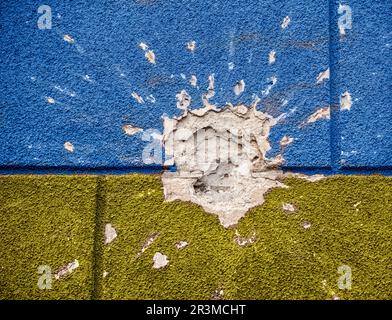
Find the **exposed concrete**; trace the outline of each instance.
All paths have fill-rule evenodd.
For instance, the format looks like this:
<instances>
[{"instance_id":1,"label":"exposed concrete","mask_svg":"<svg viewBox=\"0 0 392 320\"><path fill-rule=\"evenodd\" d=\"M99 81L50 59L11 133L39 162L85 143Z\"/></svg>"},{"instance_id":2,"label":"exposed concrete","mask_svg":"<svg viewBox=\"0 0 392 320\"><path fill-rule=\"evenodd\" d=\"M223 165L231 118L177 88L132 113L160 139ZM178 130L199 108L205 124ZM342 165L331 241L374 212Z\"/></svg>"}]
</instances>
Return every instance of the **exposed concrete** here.
<instances>
[{"instance_id":1,"label":"exposed concrete","mask_svg":"<svg viewBox=\"0 0 392 320\"><path fill-rule=\"evenodd\" d=\"M264 202L264 194L273 187L286 187L279 180L283 176L282 171L275 169L283 163L283 157L279 155L271 160L266 157L266 153L270 150L269 137L270 128L277 123L277 119L265 113L256 110L256 104L248 108L244 105L231 106L227 105L222 109L209 105L197 110L185 110L181 117L172 119L164 118L164 134L163 141L167 158L166 165L176 165L178 172L166 172L162 175L165 197L168 201L178 200L191 201L200 205L208 212L218 215L220 221L223 226L228 227L236 224L241 217L251 208ZM211 82L209 90L214 90Z\"/></svg>"}]
</instances>

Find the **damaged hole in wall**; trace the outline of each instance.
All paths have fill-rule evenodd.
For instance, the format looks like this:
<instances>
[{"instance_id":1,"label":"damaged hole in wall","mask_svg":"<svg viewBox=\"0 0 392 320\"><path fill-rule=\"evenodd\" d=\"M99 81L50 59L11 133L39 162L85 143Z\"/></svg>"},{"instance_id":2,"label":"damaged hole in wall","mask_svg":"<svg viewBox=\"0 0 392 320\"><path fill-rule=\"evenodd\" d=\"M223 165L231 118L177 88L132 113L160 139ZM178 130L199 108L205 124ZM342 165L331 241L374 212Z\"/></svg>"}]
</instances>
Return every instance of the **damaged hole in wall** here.
<instances>
[{"instance_id":1,"label":"damaged hole in wall","mask_svg":"<svg viewBox=\"0 0 392 320\"><path fill-rule=\"evenodd\" d=\"M176 118L164 118L164 130L163 141L167 158L165 165L169 166L176 165L177 172L165 172L162 177L166 201L178 200L191 201L202 206L206 211L217 215L222 225L226 227L235 225L240 220L250 208L264 203L264 196L269 189L276 187L286 187L279 181L283 174L278 168L284 161L281 154L271 159L267 158L267 152L271 149L269 141L270 129L277 124L278 119L257 110L255 104L249 107L242 105L234 106L230 105L220 108L210 105L194 110L184 110L183 115Z\"/></svg>"}]
</instances>

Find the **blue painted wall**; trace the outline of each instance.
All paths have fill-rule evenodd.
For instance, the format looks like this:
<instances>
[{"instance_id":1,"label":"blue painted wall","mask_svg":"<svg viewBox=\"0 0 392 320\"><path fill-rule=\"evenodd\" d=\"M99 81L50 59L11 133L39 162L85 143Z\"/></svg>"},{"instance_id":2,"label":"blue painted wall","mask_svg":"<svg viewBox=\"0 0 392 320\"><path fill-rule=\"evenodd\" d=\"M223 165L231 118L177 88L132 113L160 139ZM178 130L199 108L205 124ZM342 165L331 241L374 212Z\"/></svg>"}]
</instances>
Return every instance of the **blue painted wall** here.
<instances>
[{"instance_id":1,"label":"blue painted wall","mask_svg":"<svg viewBox=\"0 0 392 320\"><path fill-rule=\"evenodd\" d=\"M280 152L279 141L285 134L296 140L284 150L285 167L300 170L315 170L335 172L350 170L377 170L387 172L391 167L392 99L391 86L392 2L387 0L364 1L357 0L341 1L352 9L352 27L341 37L338 27L338 2L321 0L259 1L143 0L91 1L1 1L1 17L0 166L3 171L22 170L34 171L57 168L61 171L92 169L138 171L160 166L143 164L142 151L148 142L142 139L143 133L128 136L121 128L126 123L144 129L155 128L162 131L162 115L174 116L181 112L176 106L176 94L185 89L192 97L191 109L202 107L201 95L207 90L209 75L215 74L215 95L209 102L222 106L227 102L250 104L256 95L262 98L258 108L276 117L286 114L271 132L271 157ZM38 29L37 20L42 15L36 11L44 3L52 8L52 29L43 30ZM307 119L318 110L327 107L331 107L331 119L323 119L307 124ZM339 98L346 90L352 95L351 110L339 110ZM145 51L138 46L143 41L155 54L156 64L149 63L145 57ZM239 96L234 95L233 88L238 80L245 80L245 91ZM330 79L317 83L317 76L329 68ZM276 62L269 65L268 56L272 50L276 51ZM192 73L198 77L197 87L190 86L189 80ZM69 152L64 148L64 142L72 142L75 151ZM276 77L277 84L266 94L272 77ZM195 40L196 50L189 51L186 44ZM145 101L140 104L132 96L134 91ZM291 21L285 29L281 25L287 15Z\"/></svg>"}]
</instances>

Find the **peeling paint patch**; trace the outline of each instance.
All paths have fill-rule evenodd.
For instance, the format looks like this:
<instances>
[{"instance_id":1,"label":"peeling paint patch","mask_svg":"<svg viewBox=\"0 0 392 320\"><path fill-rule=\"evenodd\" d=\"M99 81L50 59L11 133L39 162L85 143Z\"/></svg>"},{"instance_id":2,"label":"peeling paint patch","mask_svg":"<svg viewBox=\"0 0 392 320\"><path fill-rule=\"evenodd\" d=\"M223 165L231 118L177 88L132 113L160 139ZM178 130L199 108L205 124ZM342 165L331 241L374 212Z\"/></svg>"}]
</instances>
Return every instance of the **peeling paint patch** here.
<instances>
[{"instance_id":1,"label":"peeling paint patch","mask_svg":"<svg viewBox=\"0 0 392 320\"><path fill-rule=\"evenodd\" d=\"M117 237L117 233L114 227L110 224L106 224L105 227L105 244L109 244L110 243Z\"/></svg>"},{"instance_id":2,"label":"peeling paint patch","mask_svg":"<svg viewBox=\"0 0 392 320\"><path fill-rule=\"evenodd\" d=\"M187 110L191 103L191 98L187 91L183 90L181 92L176 95L177 103L177 108L185 111L186 110Z\"/></svg>"},{"instance_id":3,"label":"peeling paint patch","mask_svg":"<svg viewBox=\"0 0 392 320\"><path fill-rule=\"evenodd\" d=\"M240 95L244 92L245 88L245 84L244 80L242 80L238 81L235 85L233 90L234 90L235 95L239 96Z\"/></svg>"},{"instance_id":4,"label":"peeling paint patch","mask_svg":"<svg viewBox=\"0 0 392 320\"><path fill-rule=\"evenodd\" d=\"M308 118L306 122L308 124L313 123L322 119L330 119L330 107L325 107L319 109L311 115Z\"/></svg>"},{"instance_id":5,"label":"peeling paint patch","mask_svg":"<svg viewBox=\"0 0 392 320\"><path fill-rule=\"evenodd\" d=\"M71 44L72 44L76 41L69 35L64 35L63 38L63 40Z\"/></svg>"},{"instance_id":6,"label":"peeling paint patch","mask_svg":"<svg viewBox=\"0 0 392 320\"><path fill-rule=\"evenodd\" d=\"M132 92L132 94L131 94L134 99L140 104L143 104L144 103L144 99L138 94L136 92Z\"/></svg>"},{"instance_id":7,"label":"peeling paint patch","mask_svg":"<svg viewBox=\"0 0 392 320\"><path fill-rule=\"evenodd\" d=\"M271 65L275 63L276 61L276 52L277 51L273 50L271 51L270 51L268 59L269 64Z\"/></svg>"},{"instance_id":8,"label":"peeling paint patch","mask_svg":"<svg viewBox=\"0 0 392 320\"><path fill-rule=\"evenodd\" d=\"M127 135L131 135L130 136L143 131L143 129L141 128L135 127L129 124L124 124L122 127L123 132Z\"/></svg>"},{"instance_id":9,"label":"peeling paint patch","mask_svg":"<svg viewBox=\"0 0 392 320\"><path fill-rule=\"evenodd\" d=\"M153 268L158 269L163 268L169 264L169 261L167 256L162 254L163 253L157 252L156 252L153 257Z\"/></svg>"},{"instance_id":10,"label":"peeling paint patch","mask_svg":"<svg viewBox=\"0 0 392 320\"><path fill-rule=\"evenodd\" d=\"M64 266L58 271L56 272L54 276L57 280L66 276L70 274L76 269L79 267L79 262L76 258L74 261Z\"/></svg>"},{"instance_id":11,"label":"peeling paint patch","mask_svg":"<svg viewBox=\"0 0 392 320\"><path fill-rule=\"evenodd\" d=\"M74 147L72 143L70 142L65 142L64 145L65 150L67 150L69 152L73 153L74 151Z\"/></svg>"},{"instance_id":12,"label":"peeling paint patch","mask_svg":"<svg viewBox=\"0 0 392 320\"><path fill-rule=\"evenodd\" d=\"M330 69L328 68L327 70L320 72L317 78L317 84L322 83L324 81L329 79L330 77Z\"/></svg>"},{"instance_id":13,"label":"peeling paint patch","mask_svg":"<svg viewBox=\"0 0 392 320\"><path fill-rule=\"evenodd\" d=\"M291 21L290 17L288 16L286 16L283 20L281 26L282 29L286 29L289 25Z\"/></svg>"},{"instance_id":14,"label":"peeling paint patch","mask_svg":"<svg viewBox=\"0 0 392 320\"><path fill-rule=\"evenodd\" d=\"M347 91L343 93L340 98L340 108L342 111L345 110L350 111L352 104L352 99L350 93Z\"/></svg>"},{"instance_id":15,"label":"peeling paint patch","mask_svg":"<svg viewBox=\"0 0 392 320\"><path fill-rule=\"evenodd\" d=\"M192 51L190 52L194 52L196 49L196 42L192 40L193 41L189 41L186 45L187 50Z\"/></svg>"}]
</instances>

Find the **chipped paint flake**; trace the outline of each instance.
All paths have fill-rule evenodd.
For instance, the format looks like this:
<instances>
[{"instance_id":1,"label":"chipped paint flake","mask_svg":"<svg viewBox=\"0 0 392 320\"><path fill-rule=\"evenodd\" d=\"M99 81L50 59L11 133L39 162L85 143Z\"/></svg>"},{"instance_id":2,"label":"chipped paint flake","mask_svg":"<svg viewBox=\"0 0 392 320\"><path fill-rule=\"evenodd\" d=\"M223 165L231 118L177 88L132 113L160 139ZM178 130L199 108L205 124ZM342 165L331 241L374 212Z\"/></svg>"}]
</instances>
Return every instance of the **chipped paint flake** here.
<instances>
[{"instance_id":1,"label":"chipped paint flake","mask_svg":"<svg viewBox=\"0 0 392 320\"><path fill-rule=\"evenodd\" d=\"M241 237L237 230L235 230L234 241L238 246L243 247L248 246L256 242L256 232L253 232L251 236L247 238Z\"/></svg>"},{"instance_id":2,"label":"chipped paint flake","mask_svg":"<svg viewBox=\"0 0 392 320\"><path fill-rule=\"evenodd\" d=\"M235 85L233 89L235 94L235 95L239 96L240 95L244 92L245 88L245 84L244 80L239 80L241 81L238 81Z\"/></svg>"},{"instance_id":3,"label":"chipped paint flake","mask_svg":"<svg viewBox=\"0 0 392 320\"><path fill-rule=\"evenodd\" d=\"M290 144L294 142L294 138L290 137L286 135L280 140L280 145L281 147L285 147Z\"/></svg>"},{"instance_id":4,"label":"chipped paint flake","mask_svg":"<svg viewBox=\"0 0 392 320\"><path fill-rule=\"evenodd\" d=\"M76 41L69 35L64 35L63 38L63 40L71 44L72 44Z\"/></svg>"},{"instance_id":5,"label":"chipped paint flake","mask_svg":"<svg viewBox=\"0 0 392 320\"><path fill-rule=\"evenodd\" d=\"M186 110L187 110L191 103L191 98L189 94L188 94L186 90L182 90L180 93L176 94L177 104L177 108L185 111Z\"/></svg>"},{"instance_id":6,"label":"chipped paint flake","mask_svg":"<svg viewBox=\"0 0 392 320\"><path fill-rule=\"evenodd\" d=\"M65 142L64 145L64 149L68 151L69 152L73 153L74 151L74 145L70 142Z\"/></svg>"},{"instance_id":7,"label":"chipped paint flake","mask_svg":"<svg viewBox=\"0 0 392 320\"><path fill-rule=\"evenodd\" d=\"M196 43L193 39L192 41L189 41L186 45L187 50L192 51L190 52L194 52L196 49Z\"/></svg>"},{"instance_id":8,"label":"chipped paint flake","mask_svg":"<svg viewBox=\"0 0 392 320\"><path fill-rule=\"evenodd\" d=\"M235 64L233 62L229 62L228 65L228 70L231 71L235 68Z\"/></svg>"},{"instance_id":9,"label":"chipped paint flake","mask_svg":"<svg viewBox=\"0 0 392 320\"><path fill-rule=\"evenodd\" d=\"M117 233L114 227L113 227L110 223L105 225L105 244L109 244L117 237Z\"/></svg>"},{"instance_id":10,"label":"chipped paint flake","mask_svg":"<svg viewBox=\"0 0 392 320\"><path fill-rule=\"evenodd\" d=\"M307 122L307 124L313 123L320 120L325 119L330 119L330 107L323 107L325 108L321 108L316 111L311 115L308 118L306 122Z\"/></svg>"},{"instance_id":11,"label":"chipped paint flake","mask_svg":"<svg viewBox=\"0 0 392 320\"><path fill-rule=\"evenodd\" d=\"M156 60L155 53L154 54L153 50L149 50L145 52L145 57L149 63L154 64L156 64Z\"/></svg>"},{"instance_id":12,"label":"chipped paint flake","mask_svg":"<svg viewBox=\"0 0 392 320\"><path fill-rule=\"evenodd\" d=\"M268 59L269 64L271 65L275 63L276 61L276 52L277 51L273 50L271 51L270 51Z\"/></svg>"},{"instance_id":13,"label":"chipped paint flake","mask_svg":"<svg viewBox=\"0 0 392 320\"><path fill-rule=\"evenodd\" d=\"M311 227L311 223L308 221L304 221L302 224L303 228L306 230L310 228Z\"/></svg>"},{"instance_id":14,"label":"chipped paint flake","mask_svg":"<svg viewBox=\"0 0 392 320\"><path fill-rule=\"evenodd\" d=\"M149 236L148 237L143 243L141 247L141 250L138 255L139 256L146 251L159 236L160 234L159 232L155 232Z\"/></svg>"},{"instance_id":15,"label":"chipped paint flake","mask_svg":"<svg viewBox=\"0 0 392 320\"><path fill-rule=\"evenodd\" d=\"M46 99L49 104L54 104L55 103L55 99L54 98L49 96L50 97L46 97L48 98Z\"/></svg>"},{"instance_id":16,"label":"chipped paint flake","mask_svg":"<svg viewBox=\"0 0 392 320\"><path fill-rule=\"evenodd\" d=\"M188 246L188 242L184 241L180 241L176 243L176 248L179 250L181 250Z\"/></svg>"},{"instance_id":17,"label":"chipped paint flake","mask_svg":"<svg viewBox=\"0 0 392 320\"><path fill-rule=\"evenodd\" d=\"M143 104L144 102L143 96L142 98L139 94L135 93L137 92L132 92L131 96L132 94L132 96L139 104Z\"/></svg>"},{"instance_id":18,"label":"chipped paint flake","mask_svg":"<svg viewBox=\"0 0 392 320\"><path fill-rule=\"evenodd\" d=\"M141 128L135 127L129 124L124 124L122 127L122 129L125 134L130 136L143 131L143 129Z\"/></svg>"},{"instance_id":19,"label":"chipped paint flake","mask_svg":"<svg viewBox=\"0 0 392 320\"><path fill-rule=\"evenodd\" d=\"M286 16L283 20L281 26L282 29L286 29L289 25L291 21L290 17L288 16Z\"/></svg>"},{"instance_id":20,"label":"chipped paint flake","mask_svg":"<svg viewBox=\"0 0 392 320\"><path fill-rule=\"evenodd\" d=\"M189 81L190 85L194 87L197 87L197 79L196 75L191 75L191 77Z\"/></svg>"},{"instance_id":21,"label":"chipped paint flake","mask_svg":"<svg viewBox=\"0 0 392 320\"><path fill-rule=\"evenodd\" d=\"M283 203L282 206L282 210L287 213L294 213L298 210L297 209L293 204L289 203Z\"/></svg>"},{"instance_id":22,"label":"chipped paint flake","mask_svg":"<svg viewBox=\"0 0 392 320\"><path fill-rule=\"evenodd\" d=\"M167 256L159 252L156 252L153 257L153 268L158 269L163 268L169 264L169 261Z\"/></svg>"},{"instance_id":23,"label":"chipped paint flake","mask_svg":"<svg viewBox=\"0 0 392 320\"><path fill-rule=\"evenodd\" d=\"M54 276L56 280L57 280L66 276L70 274L79 267L79 262L76 258L73 262L69 263L61 268L60 270L56 272Z\"/></svg>"},{"instance_id":24,"label":"chipped paint flake","mask_svg":"<svg viewBox=\"0 0 392 320\"><path fill-rule=\"evenodd\" d=\"M140 48L144 51L147 51L149 47L148 46L146 43L142 42L140 42L139 47Z\"/></svg>"},{"instance_id":25,"label":"chipped paint flake","mask_svg":"<svg viewBox=\"0 0 392 320\"><path fill-rule=\"evenodd\" d=\"M330 77L330 70L329 68L324 71L320 72L317 78L317 84L322 83L324 81L328 80Z\"/></svg>"},{"instance_id":26,"label":"chipped paint flake","mask_svg":"<svg viewBox=\"0 0 392 320\"><path fill-rule=\"evenodd\" d=\"M347 91L343 93L340 98L340 108L342 111L345 110L350 111L352 104L352 99L350 93Z\"/></svg>"}]
</instances>

